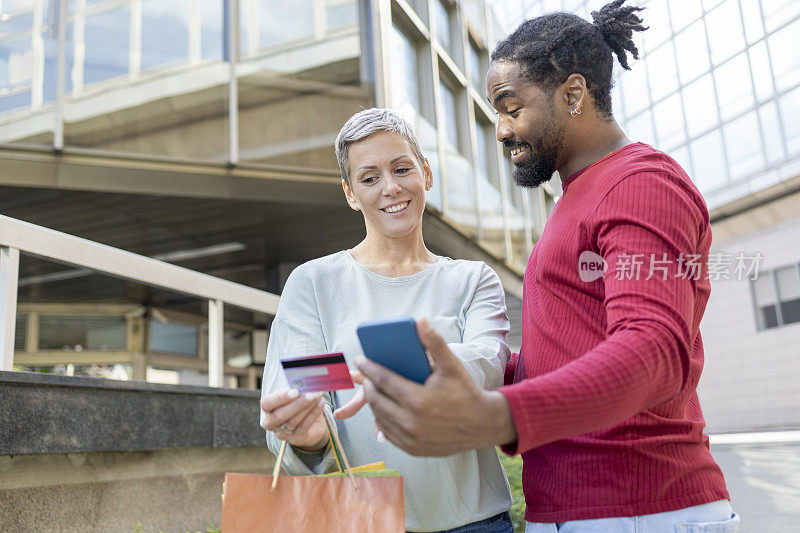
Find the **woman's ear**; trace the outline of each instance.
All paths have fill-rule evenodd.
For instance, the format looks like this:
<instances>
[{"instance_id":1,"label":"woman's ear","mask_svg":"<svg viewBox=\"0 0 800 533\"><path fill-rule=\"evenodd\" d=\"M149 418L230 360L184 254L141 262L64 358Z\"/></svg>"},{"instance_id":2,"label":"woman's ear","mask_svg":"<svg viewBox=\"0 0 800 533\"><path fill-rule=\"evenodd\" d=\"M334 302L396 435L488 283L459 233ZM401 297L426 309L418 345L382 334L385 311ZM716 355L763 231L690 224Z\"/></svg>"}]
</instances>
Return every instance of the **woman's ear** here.
<instances>
[{"instance_id":1,"label":"woman's ear","mask_svg":"<svg viewBox=\"0 0 800 533\"><path fill-rule=\"evenodd\" d=\"M425 189L430 190L433 185L433 178L432 171L428 161L426 157L423 161L423 173L425 177Z\"/></svg>"},{"instance_id":2,"label":"woman's ear","mask_svg":"<svg viewBox=\"0 0 800 533\"><path fill-rule=\"evenodd\" d=\"M351 189L346 180L342 179L341 181L343 190L348 204L354 211L359 211L360 209L356 201Z\"/></svg>"}]
</instances>

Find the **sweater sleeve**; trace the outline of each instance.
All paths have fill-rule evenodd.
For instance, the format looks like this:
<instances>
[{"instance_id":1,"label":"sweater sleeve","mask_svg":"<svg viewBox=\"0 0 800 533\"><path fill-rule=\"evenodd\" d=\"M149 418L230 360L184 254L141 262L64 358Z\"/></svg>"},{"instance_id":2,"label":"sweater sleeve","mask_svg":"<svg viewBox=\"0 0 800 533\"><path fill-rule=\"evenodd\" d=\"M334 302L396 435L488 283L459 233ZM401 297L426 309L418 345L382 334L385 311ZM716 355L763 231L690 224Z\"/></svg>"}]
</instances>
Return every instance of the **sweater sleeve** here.
<instances>
[{"instance_id":1,"label":"sweater sleeve","mask_svg":"<svg viewBox=\"0 0 800 533\"><path fill-rule=\"evenodd\" d=\"M508 453L520 453L552 441L597 430L612 425L673 398L682 390L688 374L693 339L694 308L696 293L695 278L680 275L681 259L702 253L703 277L706 273L707 251L700 249L704 216L700 206L667 173L651 172L631 175L618 182L602 200L589 223L589 236L608 265L605 278L594 282L604 284L604 305L607 321L606 338L582 356L554 371L500 389L509 401L519 440L503 449Z\"/></svg>"},{"instance_id":2,"label":"sweater sleeve","mask_svg":"<svg viewBox=\"0 0 800 533\"><path fill-rule=\"evenodd\" d=\"M288 357L302 355L321 354L326 352L326 344L320 322L311 279L302 271L295 271L290 276L282 293L278 311L271 328L262 383L262 397L267 394L288 388L288 384L279 361L281 357ZM303 475L322 474L336 470L335 459L329 444L325 449L317 453L304 452L287 445L283 460L283 468L289 475ZM277 456L282 441L271 431L266 431L266 440L268 448ZM324 408L330 419L332 400L329 393L323 394L328 405ZM261 409L260 420L263 427L265 413Z\"/></svg>"},{"instance_id":3,"label":"sweater sleeve","mask_svg":"<svg viewBox=\"0 0 800 533\"><path fill-rule=\"evenodd\" d=\"M512 353L504 372L504 385L513 384L517 366L519 361L520 355L519 353Z\"/></svg>"},{"instance_id":4,"label":"sweater sleeve","mask_svg":"<svg viewBox=\"0 0 800 533\"><path fill-rule=\"evenodd\" d=\"M483 389L494 389L502 385L505 369L509 356L509 350L506 340L509 329L509 322L507 318L504 292L498 276L489 266L482 264L479 280L465 314L465 321L461 343L453 343L447 344L460 360L474 381Z\"/></svg>"}]
</instances>

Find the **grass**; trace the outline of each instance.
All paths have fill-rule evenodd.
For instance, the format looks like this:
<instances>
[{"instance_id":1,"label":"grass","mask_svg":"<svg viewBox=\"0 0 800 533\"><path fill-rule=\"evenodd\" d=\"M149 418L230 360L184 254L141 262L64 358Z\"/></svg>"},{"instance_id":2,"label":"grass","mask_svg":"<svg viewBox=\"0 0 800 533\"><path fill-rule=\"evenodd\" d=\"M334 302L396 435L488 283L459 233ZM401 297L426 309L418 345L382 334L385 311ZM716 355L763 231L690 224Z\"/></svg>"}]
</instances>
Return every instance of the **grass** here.
<instances>
[{"instance_id":1,"label":"grass","mask_svg":"<svg viewBox=\"0 0 800 533\"><path fill-rule=\"evenodd\" d=\"M503 453L498 449L501 462L509 481L513 502L510 512L513 521L515 533L523 533L525 528L524 514L525 510L525 502L522 485L522 459L519 455L511 457Z\"/></svg>"}]
</instances>

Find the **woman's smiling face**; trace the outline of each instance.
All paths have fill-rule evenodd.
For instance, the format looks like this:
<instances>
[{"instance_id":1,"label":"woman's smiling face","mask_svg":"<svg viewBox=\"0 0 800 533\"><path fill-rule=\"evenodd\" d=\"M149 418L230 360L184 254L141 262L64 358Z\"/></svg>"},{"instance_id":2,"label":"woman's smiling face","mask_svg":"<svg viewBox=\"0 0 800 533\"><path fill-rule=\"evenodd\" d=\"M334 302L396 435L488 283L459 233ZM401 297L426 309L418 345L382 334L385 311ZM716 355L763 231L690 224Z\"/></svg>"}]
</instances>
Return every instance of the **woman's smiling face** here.
<instances>
[{"instance_id":1,"label":"woman's smiling face","mask_svg":"<svg viewBox=\"0 0 800 533\"><path fill-rule=\"evenodd\" d=\"M389 237L402 237L412 232L421 222L425 207L425 187L431 185L432 175L427 162L420 162L414 155L410 144L401 134L385 131L377 133L351 145L348 152L350 185L342 183L348 202L353 208L358 207L363 213L367 227Z\"/></svg>"}]
</instances>

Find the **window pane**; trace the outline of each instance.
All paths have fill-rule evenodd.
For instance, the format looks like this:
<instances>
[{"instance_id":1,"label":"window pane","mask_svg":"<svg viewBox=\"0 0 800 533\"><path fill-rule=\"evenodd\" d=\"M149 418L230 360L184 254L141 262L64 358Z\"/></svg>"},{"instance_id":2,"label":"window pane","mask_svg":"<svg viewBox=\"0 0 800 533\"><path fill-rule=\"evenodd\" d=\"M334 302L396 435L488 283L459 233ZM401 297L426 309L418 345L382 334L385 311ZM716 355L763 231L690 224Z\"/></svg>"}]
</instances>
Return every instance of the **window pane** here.
<instances>
[{"instance_id":1,"label":"window pane","mask_svg":"<svg viewBox=\"0 0 800 533\"><path fill-rule=\"evenodd\" d=\"M16 316L15 328L14 349L16 351L24 351L26 348L27 331L28 317L28 313L17 313Z\"/></svg>"},{"instance_id":2,"label":"window pane","mask_svg":"<svg viewBox=\"0 0 800 533\"><path fill-rule=\"evenodd\" d=\"M11 110L31 105L31 87L34 65L32 43L30 38L0 42L0 112Z\"/></svg>"},{"instance_id":3,"label":"window pane","mask_svg":"<svg viewBox=\"0 0 800 533\"><path fill-rule=\"evenodd\" d=\"M702 6L700 2L694 1L690 1L670 6L670 16L672 20L673 30L677 32L698 19L702 16Z\"/></svg>"},{"instance_id":4,"label":"window pane","mask_svg":"<svg viewBox=\"0 0 800 533\"><path fill-rule=\"evenodd\" d=\"M780 98L780 109L784 124L787 144L790 154L800 152L800 88L798 88Z\"/></svg>"},{"instance_id":5,"label":"window pane","mask_svg":"<svg viewBox=\"0 0 800 533\"><path fill-rule=\"evenodd\" d=\"M693 177L696 183L702 192L709 191L722 185L727 181L724 155L722 147L722 138L719 130L715 130L693 142L691 145L693 167L695 175Z\"/></svg>"},{"instance_id":6,"label":"window pane","mask_svg":"<svg viewBox=\"0 0 800 533\"><path fill-rule=\"evenodd\" d=\"M764 272L757 279L753 281L753 290L760 323L758 328L765 329L776 327L778 324L774 290L772 282L772 277L770 272Z\"/></svg>"},{"instance_id":7,"label":"window pane","mask_svg":"<svg viewBox=\"0 0 800 533\"><path fill-rule=\"evenodd\" d=\"M141 66L143 70L152 67L188 58L189 51L188 32L189 0L173 0L166 2L159 0L144 0L142 4L142 33Z\"/></svg>"},{"instance_id":8,"label":"window pane","mask_svg":"<svg viewBox=\"0 0 800 533\"><path fill-rule=\"evenodd\" d=\"M392 97L395 107L407 102L416 110L420 110L420 97L416 51L412 41L398 27L393 25L391 36L391 54L392 58L391 67L392 87L391 85Z\"/></svg>"},{"instance_id":9,"label":"window pane","mask_svg":"<svg viewBox=\"0 0 800 533\"><path fill-rule=\"evenodd\" d=\"M436 34L436 39L449 54L451 50L451 37L449 15L447 8L443 4L441 0L434 0L434 15Z\"/></svg>"},{"instance_id":10,"label":"window pane","mask_svg":"<svg viewBox=\"0 0 800 533\"><path fill-rule=\"evenodd\" d=\"M800 53L798 53L798 43L800 43L800 18L768 38L774 73L775 83L779 91L784 90L800 82Z\"/></svg>"},{"instance_id":11,"label":"window pane","mask_svg":"<svg viewBox=\"0 0 800 533\"><path fill-rule=\"evenodd\" d=\"M645 108L650 104L649 91L647 84L647 71L644 64L635 62L630 71L622 70L620 74L621 88L625 101L625 110L627 116L631 116Z\"/></svg>"},{"instance_id":12,"label":"window pane","mask_svg":"<svg viewBox=\"0 0 800 533\"><path fill-rule=\"evenodd\" d=\"M743 49L745 44L743 30L738 5L738 0L725 0L722 4L709 12L705 19L708 31L708 35L711 52L712 63L717 65Z\"/></svg>"},{"instance_id":13,"label":"window pane","mask_svg":"<svg viewBox=\"0 0 800 533\"><path fill-rule=\"evenodd\" d=\"M651 92L651 97L654 101L675 91L678 87L678 81L677 70L672 45L671 43L666 43L648 55L647 60L648 73Z\"/></svg>"},{"instance_id":14,"label":"window pane","mask_svg":"<svg viewBox=\"0 0 800 533\"><path fill-rule=\"evenodd\" d=\"M260 0L258 5L259 39L260 46L270 46L314 35L314 0L298 0L291 2L276 2L272 0Z\"/></svg>"},{"instance_id":15,"label":"window pane","mask_svg":"<svg viewBox=\"0 0 800 533\"><path fill-rule=\"evenodd\" d=\"M622 95L621 87L619 81L619 77L612 80L611 100L612 106L612 112L613 116L618 123L624 122L625 113L624 104L624 99Z\"/></svg>"},{"instance_id":16,"label":"window pane","mask_svg":"<svg viewBox=\"0 0 800 533\"><path fill-rule=\"evenodd\" d=\"M464 157L448 148L446 155L447 187L448 209L447 214L469 235L475 235L476 230L477 218L474 191L474 177L472 164Z\"/></svg>"},{"instance_id":17,"label":"window pane","mask_svg":"<svg viewBox=\"0 0 800 533\"><path fill-rule=\"evenodd\" d=\"M355 0L344 4L334 5L328 5L326 12L327 29L331 30L358 24L358 4Z\"/></svg>"},{"instance_id":18,"label":"window pane","mask_svg":"<svg viewBox=\"0 0 800 533\"><path fill-rule=\"evenodd\" d=\"M761 125L764 135L764 140L767 162L770 163L780 160L784 155L781 136L779 126L779 119L776 102L770 102L762 107L759 111Z\"/></svg>"},{"instance_id":19,"label":"window pane","mask_svg":"<svg viewBox=\"0 0 800 533\"><path fill-rule=\"evenodd\" d=\"M687 125L690 136L694 136L699 134L718 124L717 110L714 95L714 88L711 75L707 74L695 82L683 89L683 103L686 109Z\"/></svg>"},{"instance_id":20,"label":"window pane","mask_svg":"<svg viewBox=\"0 0 800 533\"><path fill-rule=\"evenodd\" d=\"M677 62L680 73L680 79L683 84L687 83L703 73L708 71L710 67L710 60L708 54L705 31L702 20L699 20L675 37L675 43L677 55Z\"/></svg>"},{"instance_id":21,"label":"window pane","mask_svg":"<svg viewBox=\"0 0 800 533\"><path fill-rule=\"evenodd\" d=\"M800 278L797 270L794 265L776 270L776 275L781 304L782 318L784 324L800 322Z\"/></svg>"},{"instance_id":22,"label":"window pane","mask_svg":"<svg viewBox=\"0 0 800 533\"><path fill-rule=\"evenodd\" d=\"M150 351L163 352L196 356L198 355L198 327L191 325L175 323L163 323L157 320L150 320Z\"/></svg>"},{"instance_id":23,"label":"window pane","mask_svg":"<svg viewBox=\"0 0 800 533\"><path fill-rule=\"evenodd\" d=\"M456 120L456 105L454 93L444 81L440 81L440 89L441 101L439 121L445 135L445 140L454 148L458 149L458 132Z\"/></svg>"},{"instance_id":24,"label":"window pane","mask_svg":"<svg viewBox=\"0 0 800 533\"><path fill-rule=\"evenodd\" d=\"M91 316L69 315L40 315L39 324L39 347L43 350L59 349L80 351L85 350L126 350L126 322L123 316Z\"/></svg>"},{"instance_id":25,"label":"window pane","mask_svg":"<svg viewBox=\"0 0 800 533\"><path fill-rule=\"evenodd\" d=\"M489 127L480 122L476 116L475 121L475 133L477 149L476 156L478 173L488 177L490 173L489 174L488 162L487 131Z\"/></svg>"},{"instance_id":26,"label":"window pane","mask_svg":"<svg viewBox=\"0 0 800 533\"><path fill-rule=\"evenodd\" d=\"M748 43L752 43L763 37L763 28L758 0L746 0L739 3L742 10L742 15L744 22L744 28L746 37Z\"/></svg>"},{"instance_id":27,"label":"window pane","mask_svg":"<svg viewBox=\"0 0 800 533\"><path fill-rule=\"evenodd\" d=\"M702 5L706 12L707 12L712 9L716 6L720 4L723 0L703 0Z\"/></svg>"},{"instance_id":28,"label":"window pane","mask_svg":"<svg viewBox=\"0 0 800 533\"><path fill-rule=\"evenodd\" d=\"M755 84L756 97L758 101L763 101L773 95L773 86L772 77L770 71L769 61L766 43L764 40L751 47L750 52L750 57L754 84Z\"/></svg>"},{"instance_id":29,"label":"window pane","mask_svg":"<svg viewBox=\"0 0 800 533\"><path fill-rule=\"evenodd\" d=\"M233 330L225 329L223 336L224 358L227 365L239 368L246 368L252 364L251 331Z\"/></svg>"},{"instance_id":30,"label":"window pane","mask_svg":"<svg viewBox=\"0 0 800 533\"><path fill-rule=\"evenodd\" d=\"M657 137L660 146L665 150L669 150L676 145L685 140L685 134L682 107L680 98L678 94L674 94L653 107L653 113L655 120Z\"/></svg>"},{"instance_id":31,"label":"window pane","mask_svg":"<svg viewBox=\"0 0 800 533\"><path fill-rule=\"evenodd\" d=\"M781 301L785 301L794 300L800 298L800 278L798 277L798 273L794 265L776 270L776 275L778 286L778 290Z\"/></svg>"},{"instance_id":32,"label":"window pane","mask_svg":"<svg viewBox=\"0 0 800 533\"><path fill-rule=\"evenodd\" d=\"M442 206L442 188L441 170L438 157L438 142L436 129L432 124L422 117L417 114L416 123L416 131L422 152L426 157L430 165L433 176L433 187L427 192L426 197L427 203L441 210Z\"/></svg>"},{"instance_id":33,"label":"window pane","mask_svg":"<svg viewBox=\"0 0 800 533\"><path fill-rule=\"evenodd\" d=\"M742 53L735 58L729 61L715 71L715 76L721 114L723 121L753 106L754 102L749 69L746 54Z\"/></svg>"},{"instance_id":34,"label":"window pane","mask_svg":"<svg viewBox=\"0 0 800 533\"><path fill-rule=\"evenodd\" d=\"M220 61L223 57L223 30L222 26L223 16L223 3L218 0L201 0L200 4L201 16L201 54L203 59Z\"/></svg>"},{"instance_id":35,"label":"window pane","mask_svg":"<svg viewBox=\"0 0 800 533\"><path fill-rule=\"evenodd\" d=\"M774 304L776 300L772 279L772 272L762 272L757 279L753 281L753 285L756 303L757 306L761 307Z\"/></svg>"},{"instance_id":36,"label":"window pane","mask_svg":"<svg viewBox=\"0 0 800 533\"><path fill-rule=\"evenodd\" d=\"M32 30L33 20L32 5L22 7L25 10L19 9L15 9L12 2L12 6L2 6L6 8L3 13L3 18L0 18L0 37L4 37L10 35ZM7 12L10 8L11 12Z\"/></svg>"},{"instance_id":37,"label":"window pane","mask_svg":"<svg viewBox=\"0 0 800 533\"><path fill-rule=\"evenodd\" d=\"M84 38L85 42L84 83L88 84L109 79L127 74L129 66L130 11L128 6L87 17L85 21Z\"/></svg>"},{"instance_id":38,"label":"window pane","mask_svg":"<svg viewBox=\"0 0 800 533\"><path fill-rule=\"evenodd\" d=\"M761 0L762 7L765 24L768 32L773 30L786 22L800 16L800 4L795 0Z\"/></svg>"},{"instance_id":39,"label":"window pane","mask_svg":"<svg viewBox=\"0 0 800 533\"><path fill-rule=\"evenodd\" d=\"M763 163L759 138L759 128L756 112L751 112L724 126L724 133L730 168L730 174L732 179L740 178L762 167Z\"/></svg>"},{"instance_id":40,"label":"window pane","mask_svg":"<svg viewBox=\"0 0 800 533\"><path fill-rule=\"evenodd\" d=\"M485 82L484 78L485 74L482 61L481 60L481 53L471 41L469 48L470 60L470 66L471 72L470 74L472 85L478 90L479 94L483 94L485 90L484 88Z\"/></svg>"},{"instance_id":41,"label":"window pane","mask_svg":"<svg viewBox=\"0 0 800 533\"><path fill-rule=\"evenodd\" d=\"M670 37L669 16L666 3L666 0L650 0L646 5L646 10L644 13L645 25L649 26L648 30L644 33L643 37L645 46L645 52L650 52L663 43ZM654 24L647 21L660 21L660 23Z\"/></svg>"},{"instance_id":42,"label":"window pane","mask_svg":"<svg viewBox=\"0 0 800 533\"><path fill-rule=\"evenodd\" d=\"M648 110L643 112L631 119L626 124L626 128L629 136L632 140L642 142L653 145L657 144L655 141L655 137L651 112Z\"/></svg>"},{"instance_id":43,"label":"window pane","mask_svg":"<svg viewBox=\"0 0 800 533\"><path fill-rule=\"evenodd\" d=\"M680 165L689 176L691 178L693 178L693 174L688 146L684 146L670 152L670 154Z\"/></svg>"},{"instance_id":44,"label":"window pane","mask_svg":"<svg viewBox=\"0 0 800 533\"><path fill-rule=\"evenodd\" d=\"M494 147L495 142L492 136L492 125L480 122L476 116L475 125L475 132L477 144L477 158L478 194L480 195L481 221L484 243L488 245L493 252L500 256L505 255L505 236L501 189L498 173L493 169L489 169L489 149ZM522 224L525 220L517 213L517 218Z\"/></svg>"}]
</instances>

